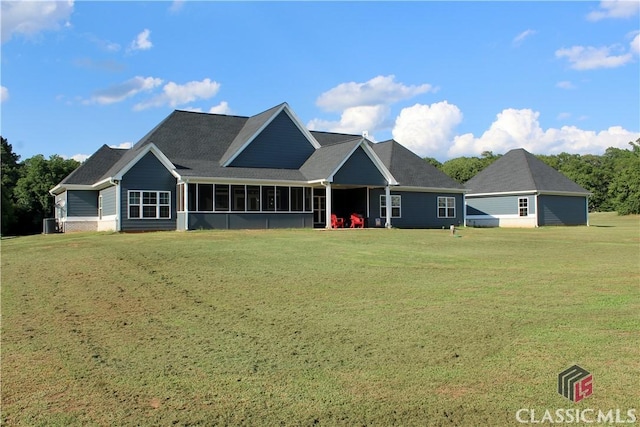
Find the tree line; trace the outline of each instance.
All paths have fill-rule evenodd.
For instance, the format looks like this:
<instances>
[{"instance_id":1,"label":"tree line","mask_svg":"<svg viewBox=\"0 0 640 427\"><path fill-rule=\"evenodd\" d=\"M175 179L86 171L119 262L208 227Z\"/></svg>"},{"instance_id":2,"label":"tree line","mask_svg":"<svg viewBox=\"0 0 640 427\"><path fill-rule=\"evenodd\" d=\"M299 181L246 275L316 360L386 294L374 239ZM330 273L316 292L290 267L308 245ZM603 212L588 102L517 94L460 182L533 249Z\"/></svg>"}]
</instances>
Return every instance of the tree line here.
<instances>
[{"instance_id":1,"label":"tree line","mask_svg":"<svg viewBox=\"0 0 640 427\"><path fill-rule=\"evenodd\" d=\"M35 234L43 231L43 219L53 217L54 211L54 199L48 192L81 164L77 160L65 159L58 155L52 155L48 159L41 155L37 155L22 161L5 138L1 136L1 232L3 236ZM633 214L640 214L640 138L634 142L629 142L630 149L624 149L609 147L603 155L583 155L563 153L555 155L537 155L540 159L592 193L589 202L589 211L617 211L620 215ZM429 162L458 182L464 183L502 156L488 151L477 157L458 157L442 163L432 158L424 158Z\"/></svg>"},{"instance_id":2,"label":"tree line","mask_svg":"<svg viewBox=\"0 0 640 427\"><path fill-rule=\"evenodd\" d=\"M585 155L562 153L555 155L535 155L541 160L592 193L589 199L589 211L617 211L619 215L640 214L640 138L633 142L629 142L630 148L625 149L610 147L601 155ZM443 163L431 158L425 159L458 182L464 183L502 156L488 151L477 157L462 157L451 159Z\"/></svg>"},{"instance_id":3,"label":"tree line","mask_svg":"<svg viewBox=\"0 0 640 427\"><path fill-rule=\"evenodd\" d=\"M13 152L13 148L4 137L0 137L1 141L1 235L19 235L36 234L43 231L43 219L52 217L54 212L54 200L48 191L81 164L77 161L72 159L65 159L57 155L52 155L47 159L42 155L37 155L20 162L20 156Z\"/></svg>"}]
</instances>

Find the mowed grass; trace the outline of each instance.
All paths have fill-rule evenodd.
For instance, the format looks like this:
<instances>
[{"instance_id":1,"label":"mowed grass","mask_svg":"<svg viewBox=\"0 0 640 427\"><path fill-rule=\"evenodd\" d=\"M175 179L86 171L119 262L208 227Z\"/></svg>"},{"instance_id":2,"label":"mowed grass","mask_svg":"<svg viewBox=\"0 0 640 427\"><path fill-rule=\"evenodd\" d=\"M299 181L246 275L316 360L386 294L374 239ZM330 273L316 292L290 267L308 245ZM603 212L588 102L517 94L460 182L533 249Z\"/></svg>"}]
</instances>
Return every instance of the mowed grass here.
<instances>
[{"instance_id":1,"label":"mowed grass","mask_svg":"<svg viewBox=\"0 0 640 427\"><path fill-rule=\"evenodd\" d=\"M596 408L602 410L640 408L640 217L592 214L590 227L523 229L462 229L455 238L446 230L283 230L170 232L139 234L100 233L33 236L2 240L2 422L6 425L368 425L372 426L515 425L517 409ZM576 404L557 394L557 374L575 363L594 374L594 394Z\"/></svg>"}]
</instances>

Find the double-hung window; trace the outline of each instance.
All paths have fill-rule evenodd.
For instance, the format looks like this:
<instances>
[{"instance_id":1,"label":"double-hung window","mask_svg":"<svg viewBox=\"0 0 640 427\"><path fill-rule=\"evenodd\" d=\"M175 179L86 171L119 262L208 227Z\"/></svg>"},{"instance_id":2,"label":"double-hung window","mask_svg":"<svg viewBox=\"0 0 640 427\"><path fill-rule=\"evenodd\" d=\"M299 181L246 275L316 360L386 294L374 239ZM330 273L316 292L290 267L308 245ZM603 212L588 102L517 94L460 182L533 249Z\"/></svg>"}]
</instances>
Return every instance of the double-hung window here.
<instances>
[{"instance_id":1,"label":"double-hung window","mask_svg":"<svg viewBox=\"0 0 640 427\"><path fill-rule=\"evenodd\" d=\"M167 219L171 217L171 193L168 191L129 191L129 219Z\"/></svg>"},{"instance_id":2,"label":"double-hung window","mask_svg":"<svg viewBox=\"0 0 640 427\"><path fill-rule=\"evenodd\" d=\"M455 197L438 197L438 218L455 218L456 215L455 210Z\"/></svg>"},{"instance_id":3,"label":"double-hung window","mask_svg":"<svg viewBox=\"0 0 640 427\"><path fill-rule=\"evenodd\" d=\"M518 198L519 217L520 216L528 216L528 199L529 198L525 197L523 198Z\"/></svg>"},{"instance_id":4,"label":"double-hung window","mask_svg":"<svg viewBox=\"0 0 640 427\"><path fill-rule=\"evenodd\" d=\"M391 218L401 218L401 195L391 195ZM386 201L386 195L380 195L380 216L385 219L387 214L386 208L387 210Z\"/></svg>"}]
</instances>

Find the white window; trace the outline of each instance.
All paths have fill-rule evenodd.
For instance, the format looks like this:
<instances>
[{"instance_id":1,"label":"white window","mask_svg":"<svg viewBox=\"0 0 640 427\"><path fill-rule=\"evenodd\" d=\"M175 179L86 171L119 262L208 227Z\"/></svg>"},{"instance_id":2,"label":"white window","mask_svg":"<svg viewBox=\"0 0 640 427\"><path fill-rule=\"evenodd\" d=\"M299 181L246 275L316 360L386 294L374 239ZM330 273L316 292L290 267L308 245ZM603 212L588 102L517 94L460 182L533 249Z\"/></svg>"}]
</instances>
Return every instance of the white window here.
<instances>
[{"instance_id":1,"label":"white window","mask_svg":"<svg viewBox=\"0 0 640 427\"><path fill-rule=\"evenodd\" d=\"M391 195L391 218L401 218L401 195ZM386 195L380 195L380 215L382 218L386 218Z\"/></svg>"},{"instance_id":2,"label":"white window","mask_svg":"<svg viewBox=\"0 0 640 427\"><path fill-rule=\"evenodd\" d=\"M455 197L438 197L438 218L456 218L455 207Z\"/></svg>"},{"instance_id":3,"label":"white window","mask_svg":"<svg viewBox=\"0 0 640 427\"><path fill-rule=\"evenodd\" d=\"M167 219L171 217L170 197L171 193L167 191L129 191L129 219Z\"/></svg>"},{"instance_id":4,"label":"white window","mask_svg":"<svg viewBox=\"0 0 640 427\"><path fill-rule=\"evenodd\" d=\"M528 216L528 199L529 198L525 197L523 198L518 198L519 217L520 216Z\"/></svg>"}]
</instances>

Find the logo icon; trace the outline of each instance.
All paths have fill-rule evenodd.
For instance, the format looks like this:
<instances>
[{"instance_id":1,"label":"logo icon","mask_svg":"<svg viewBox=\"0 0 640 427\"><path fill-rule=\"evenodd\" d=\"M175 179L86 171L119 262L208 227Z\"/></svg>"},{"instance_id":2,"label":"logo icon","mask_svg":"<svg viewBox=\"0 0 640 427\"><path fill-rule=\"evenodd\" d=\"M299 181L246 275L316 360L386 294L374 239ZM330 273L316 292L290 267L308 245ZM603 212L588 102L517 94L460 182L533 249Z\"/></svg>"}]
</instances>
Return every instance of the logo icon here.
<instances>
[{"instance_id":1,"label":"logo icon","mask_svg":"<svg viewBox=\"0 0 640 427\"><path fill-rule=\"evenodd\" d=\"M589 372L577 365L574 365L569 368L561 372L558 376L558 393L570 400L574 402L578 402L592 394L593 390L593 376Z\"/></svg>"}]
</instances>

